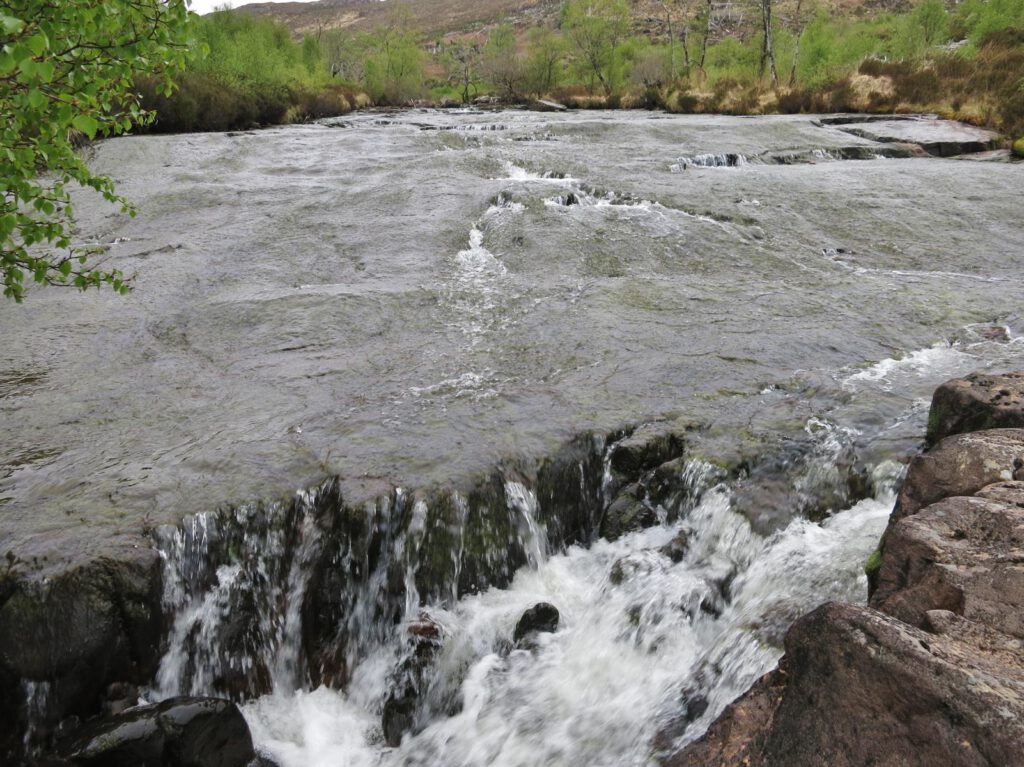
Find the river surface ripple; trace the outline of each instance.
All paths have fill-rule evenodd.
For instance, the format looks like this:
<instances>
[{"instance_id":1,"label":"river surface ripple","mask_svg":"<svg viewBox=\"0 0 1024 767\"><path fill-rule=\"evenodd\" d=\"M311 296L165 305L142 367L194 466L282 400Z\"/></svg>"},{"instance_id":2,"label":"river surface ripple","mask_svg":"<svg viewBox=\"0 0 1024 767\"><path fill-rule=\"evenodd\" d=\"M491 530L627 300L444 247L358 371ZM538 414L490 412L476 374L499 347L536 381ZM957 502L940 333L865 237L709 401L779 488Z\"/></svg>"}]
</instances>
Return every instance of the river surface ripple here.
<instances>
[{"instance_id":1,"label":"river surface ripple","mask_svg":"<svg viewBox=\"0 0 1024 767\"><path fill-rule=\"evenodd\" d=\"M108 263L138 276L131 296L34 290L23 307L0 303L0 537L7 548L56 559L85 555L116 537L229 503L288 493L331 473L342 474L349 497L370 497L390 482L416 487L481 471L506 455L541 455L571 434L673 412L727 428L776 407L778 420L845 406L841 380L853 369L942 344L973 323L1015 323L1021 314L1024 238L1018 210L1024 166L934 159L831 161L829 149L872 144L804 117L729 118L617 112L567 114L407 111L239 134L126 137L97 143L90 161L140 207L131 220L88 193L77 199L78 241L108 248ZM893 421L941 376L932 374L917 387L861 403L859 420ZM1006 345L948 371L1020 363ZM768 153L807 152L819 162L783 166L758 161ZM735 167L702 167L691 160L729 154L741 158ZM812 392L778 405L780 390Z\"/></svg>"}]
</instances>

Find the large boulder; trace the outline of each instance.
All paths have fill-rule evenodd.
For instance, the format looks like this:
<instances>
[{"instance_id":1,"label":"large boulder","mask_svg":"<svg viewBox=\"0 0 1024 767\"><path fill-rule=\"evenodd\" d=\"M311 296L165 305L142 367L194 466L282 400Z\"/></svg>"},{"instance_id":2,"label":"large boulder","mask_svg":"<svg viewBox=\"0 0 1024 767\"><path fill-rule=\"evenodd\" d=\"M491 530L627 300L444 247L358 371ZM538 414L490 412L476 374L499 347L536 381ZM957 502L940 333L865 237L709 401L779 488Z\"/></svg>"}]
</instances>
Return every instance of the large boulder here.
<instances>
[{"instance_id":1,"label":"large boulder","mask_svg":"<svg viewBox=\"0 0 1024 767\"><path fill-rule=\"evenodd\" d=\"M779 667L728 708L701 739L664 761L670 765L746 765L750 767L901 765L1024 766L1024 525L1024 429L1006 428L945 436L929 452L913 459L880 549L873 557L871 607L829 604L796 621L785 636L786 653ZM948 383L932 419L935 438L986 421L990 412L1009 413L1013 408L1000 404L1015 399L1007 382L1019 376L976 377ZM943 411L944 402L960 402L967 412L961 416Z\"/></svg>"},{"instance_id":2,"label":"large boulder","mask_svg":"<svg viewBox=\"0 0 1024 767\"><path fill-rule=\"evenodd\" d=\"M1024 477L1024 429L996 429L952 436L943 440L928 452L915 457L911 462L892 517L895 522L945 498L972 495L992 484Z\"/></svg>"},{"instance_id":3,"label":"large boulder","mask_svg":"<svg viewBox=\"0 0 1024 767\"><path fill-rule=\"evenodd\" d=\"M248 727L238 707L229 701L210 698L176 698L86 725L58 747L58 755L69 764L78 767L246 767L257 759Z\"/></svg>"},{"instance_id":4,"label":"large boulder","mask_svg":"<svg viewBox=\"0 0 1024 767\"><path fill-rule=\"evenodd\" d=\"M797 622L787 637L785 670L789 681L764 749L767 765L826 765L840 767L869 764L931 767L942 763L964 767L1021 764L1024 751L1024 654L1010 642L987 650L954 634L932 635L868 608L830 603Z\"/></svg>"},{"instance_id":5,"label":"large boulder","mask_svg":"<svg viewBox=\"0 0 1024 767\"><path fill-rule=\"evenodd\" d=\"M941 501L897 522L889 529L871 605L914 626L925 627L928 612L934 610L949 611L1024 640L1024 569L1020 566L1024 551L1024 507L981 497L956 497ZM1003 498L1013 499L1013 491L1002 489ZM1016 499L1024 503L1024 492L1017 490Z\"/></svg>"},{"instance_id":6,"label":"large boulder","mask_svg":"<svg viewBox=\"0 0 1024 767\"><path fill-rule=\"evenodd\" d=\"M988 429L1024 427L1024 372L1012 372L1001 375L976 373L944 383L934 393L930 410L926 440L928 444L935 444L946 437L957 434Z\"/></svg>"},{"instance_id":7,"label":"large boulder","mask_svg":"<svg viewBox=\"0 0 1024 767\"><path fill-rule=\"evenodd\" d=\"M159 554L150 548L126 549L118 559L99 558L45 579L26 575L11 578L0 606L0 704L4 714L0 723L0 756L14 761L23 746L25 731L31 731L31 748L45 747L58 724L68 717L88 718L99 713L107 701L109 688L118 683L147 684L155 674L159 658L161 622L161 575ZM27 700L25 689L37 690L38 701Z\"/></svg>"},{"instance_id":8,"label":"large boulder","mask_svg":"<svg viewBox=\"0 0 1024 767\"><path fill-rule=\"evenodd\" d=\"M764 678L728 710L699 741L662 763L674 767L862 767L866 765L989 767L1024 764L1024 652L1019 642L946 613L936 612L931 634L869 608L831 602L796 622L786 637L786 654L778 671Z\"/></svg>"}]
</instances>

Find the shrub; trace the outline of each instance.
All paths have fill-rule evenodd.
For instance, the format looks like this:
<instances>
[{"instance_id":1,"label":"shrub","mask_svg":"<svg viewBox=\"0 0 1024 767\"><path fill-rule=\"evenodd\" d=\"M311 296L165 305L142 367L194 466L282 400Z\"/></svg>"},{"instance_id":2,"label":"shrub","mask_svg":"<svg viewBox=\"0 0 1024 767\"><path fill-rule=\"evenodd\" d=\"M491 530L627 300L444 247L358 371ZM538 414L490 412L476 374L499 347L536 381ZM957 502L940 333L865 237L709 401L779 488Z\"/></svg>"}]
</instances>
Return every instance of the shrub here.
<instances>
[{"instance_id":1,"label":"shrub","mask_svg":"<svg viewBox=\"0 0 1024 767\"><path fill-rule=\"evenodd\" d=\"M813 103L813 97L808 91L800 89L793 89L786 92L780 93L778 97L778 108L781 113L788 114L794 114L812 111Z\"/></svg>"}]
</instances>

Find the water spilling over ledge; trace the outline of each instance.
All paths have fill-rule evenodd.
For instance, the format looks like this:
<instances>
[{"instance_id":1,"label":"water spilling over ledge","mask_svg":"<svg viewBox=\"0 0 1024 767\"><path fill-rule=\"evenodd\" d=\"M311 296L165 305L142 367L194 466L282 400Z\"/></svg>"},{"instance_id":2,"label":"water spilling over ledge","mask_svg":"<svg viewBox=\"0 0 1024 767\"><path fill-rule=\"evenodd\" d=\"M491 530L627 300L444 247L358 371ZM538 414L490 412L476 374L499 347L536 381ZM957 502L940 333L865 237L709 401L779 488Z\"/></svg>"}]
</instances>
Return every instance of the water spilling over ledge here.
<instances>
[{"instance_id":1,"label":"water spilling over ledge","mask_svg":"<svg viewBox=\"0 0 1024 767\"><path fill-rule=\"evenodd\" d=\"M608 766L647 757L655 732L693 740L731 700L778 659L782 634L792 620L826 599L863 600L862 565L887 519L899 468L881 465L870 475L849 456L850 440L829 424L811 424L803 444L790 446L788 457L762 456L755 476L773 475L793 492L776 533L761 535L734 506L741 469L688 456L689 431L661 423L602 438L585 435L536 467L506 467L467 491L395 492L362 508L347 508L331 482L287 505L259 505L191 518L182 527L161 530L166 615L173 625L151 697L218 695L253 701L246 709L259 745L284 764L318 763L359 729L349 753L398 764L526 764L560 755ZM532 646L513 643L512 626L525 609L544 600L557 605L562 617L558 632ZM346 714L324 730L320 746L300 735L303 718L338 708ZM838 511L823 527L805 519L800 506Z\"/></svg>"}]
</instances>

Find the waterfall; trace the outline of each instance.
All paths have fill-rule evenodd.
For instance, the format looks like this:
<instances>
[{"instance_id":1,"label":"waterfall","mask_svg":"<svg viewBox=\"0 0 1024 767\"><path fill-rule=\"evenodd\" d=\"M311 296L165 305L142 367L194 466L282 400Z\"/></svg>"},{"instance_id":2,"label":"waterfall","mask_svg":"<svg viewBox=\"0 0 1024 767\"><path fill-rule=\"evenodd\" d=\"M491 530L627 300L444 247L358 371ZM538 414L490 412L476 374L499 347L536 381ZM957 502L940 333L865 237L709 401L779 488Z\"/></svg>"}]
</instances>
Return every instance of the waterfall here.
<instances>
[{"instance_id":1,"label":"waterfall","mask_svg":"<svg viewBox=\"0 0 1024 767\"><path fill-rule=\"evenodd\" d=\"M655 466L669 454L650 462L643 444L668 445L656 428L576 440L563 458L482 478L472 491L400 489L362 506L348 507L332 482L283 503L256 504L190 518L179 528L161 530L159 546L165 561L165 605L172 623L153 698L183 693L228 695L249 702L244 709L258 743L283 766L338 763L389 765L521 765L570 760L596 765L646 764L656 740L665 749L695 738L736 695L779 660L783 633L794 618L829 599L862 600L865 586L861 568L885 525L898 469L880 465L863 485L875 493L863 499L851 490L850 475L860 472L849 432L824 419L809 419L803 439L790 444L784 460L763 463L789 482L790 521L776 530L759 532L739 503L743 490L758 479L758 466L734 474L700 457ZM621 492L641 493L657 511L658 524L611 541L593 539L603 514ZM559 630L522 649L512 643L513 628L524 610L547 601L561 612ZM821 525L803 518L802 511L827 504L831 510ZM576 526L563 519L574 508Z\"/></svg>"}]
</instances>

